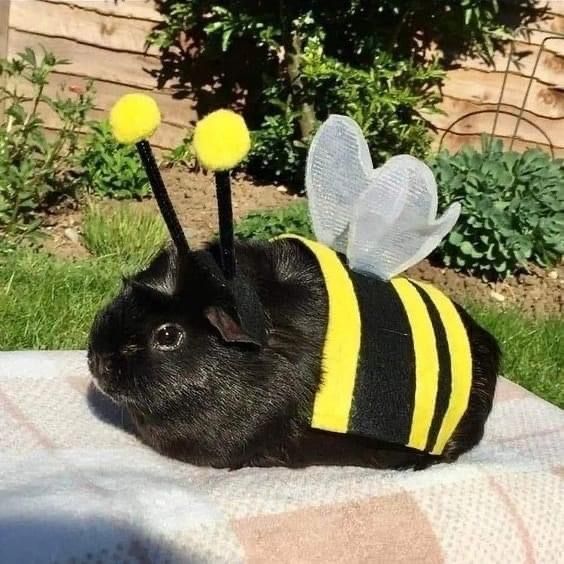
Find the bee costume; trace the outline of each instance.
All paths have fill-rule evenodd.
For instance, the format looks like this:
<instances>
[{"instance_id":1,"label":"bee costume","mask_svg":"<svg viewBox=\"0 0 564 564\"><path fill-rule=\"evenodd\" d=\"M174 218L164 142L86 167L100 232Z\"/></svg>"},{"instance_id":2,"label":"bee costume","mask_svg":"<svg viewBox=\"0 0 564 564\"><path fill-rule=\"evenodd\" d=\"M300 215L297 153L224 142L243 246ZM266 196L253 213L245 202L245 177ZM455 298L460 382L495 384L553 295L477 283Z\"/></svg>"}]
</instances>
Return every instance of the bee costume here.
<instances>
[{"instance_id":1,"label":"bee costume","mask_svg":"<svg viewBox=\"0 0 564 564\"><path fill-rule=\"evenodd\" d=\"M397 277L388 282L362 275L348 269L336 253L327 247L310 241L301 240L315 255L322 271L329 297L329 318L323 354L323 383L316 395L311 422L313 428L335 432L356 434L406 446L440 455L468 405L472 375L470 347L465 328L452 302L442 293L430 285Z\"/></svg>"},{"instance_id":2,"label":"bee costume","mask_svg":"<svg viewBox=\"0 0 564 564\"><path fill-rule=\"evenodd\" d=\"M468 407L472 380L472 357L467 331L453 302L435 287L397 276L427 256L452 229L461 211L455 203L437 220L437 188L432 172L423 162L404 154L394 157L374 170L367 144L358 125L348 117L332 115L321 127L313 140L307 159L306 185L316 242L288 234L306 248L318 263L328 295L328 320L322 355L321 383L311 407L311 428L338 433L348 433L406 446L440 456ZM267 339L261 303L255 292L238 279L234 251L229 171L245 157L250 147L250 136L242 118L227 110L216 111L198 123L194 133L194 148L201 165L215 173L220 227L220 277L235 303L236 319L260 347ZM160 208L179 253L190 251L162 182L147 140L158 126L161 117L153 100L142 94L130 94L117 101L109 118L117 141L136 144Z\"/></svg>"}]
</instances>

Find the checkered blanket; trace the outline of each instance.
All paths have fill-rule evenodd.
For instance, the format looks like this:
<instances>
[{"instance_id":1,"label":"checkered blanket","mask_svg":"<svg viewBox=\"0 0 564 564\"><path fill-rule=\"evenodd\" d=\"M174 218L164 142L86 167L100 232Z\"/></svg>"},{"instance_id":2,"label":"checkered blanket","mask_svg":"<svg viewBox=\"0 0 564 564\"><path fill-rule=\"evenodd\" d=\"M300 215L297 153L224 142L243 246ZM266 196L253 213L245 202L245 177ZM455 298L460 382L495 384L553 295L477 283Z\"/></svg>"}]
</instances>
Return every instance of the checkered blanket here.
<instances>
[{"instance_id":1,"label":"checkered blanket","mask_svg":"<svg viewBox=\"0 0 564 564\"><path fill-rule=\"evenodd\" d=\"M2 564L44 562L227 562L325 563L340 562L503 562L563 562L564 516L564 412L502 379L483 443L452 465L441 465L422 471L381 471L349 467L314 467L299 471L281 468L229 471L199 468L167 459L142 446L122 423L120 410L90 392L84 352L0 353L0 560Z\"/></svg>"}]
</instances>

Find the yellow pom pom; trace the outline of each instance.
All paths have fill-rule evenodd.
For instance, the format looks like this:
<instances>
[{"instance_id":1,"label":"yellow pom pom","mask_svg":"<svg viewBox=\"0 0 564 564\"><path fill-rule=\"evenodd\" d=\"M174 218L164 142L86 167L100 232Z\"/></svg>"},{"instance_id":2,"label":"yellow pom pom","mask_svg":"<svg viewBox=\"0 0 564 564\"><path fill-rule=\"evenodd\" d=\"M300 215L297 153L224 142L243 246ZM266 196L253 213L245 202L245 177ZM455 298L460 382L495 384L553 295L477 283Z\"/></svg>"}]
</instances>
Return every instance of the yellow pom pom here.
<instances>
[{"instance_id":1,"label":"yellow pom pom","mask_svg":"<svg viewBox=\"0 0 564 564\"><path fill-rule=\"evenodd\" d=\"M204 167L213 171L224 171L233 168L243 160L249 151L251 142L249 132L243 118L231 110L216 110L197 123L194 133L193 145L197 158Z\"/></svg>"},{"instance_id":2,"label":"yellow pom pom","mask_svg":"<svg viewBox=\"0 0 564 564\"><path fill-rule=\"evenodd\" d=\"M110 112L110 125L114 135L118 142L126 144L132 144L149 138L154 132L160 124L161 117L159 109L156 103L151 97L144 94L134 93L124 95L115 103Z\"/></svg>"}]
</instances>

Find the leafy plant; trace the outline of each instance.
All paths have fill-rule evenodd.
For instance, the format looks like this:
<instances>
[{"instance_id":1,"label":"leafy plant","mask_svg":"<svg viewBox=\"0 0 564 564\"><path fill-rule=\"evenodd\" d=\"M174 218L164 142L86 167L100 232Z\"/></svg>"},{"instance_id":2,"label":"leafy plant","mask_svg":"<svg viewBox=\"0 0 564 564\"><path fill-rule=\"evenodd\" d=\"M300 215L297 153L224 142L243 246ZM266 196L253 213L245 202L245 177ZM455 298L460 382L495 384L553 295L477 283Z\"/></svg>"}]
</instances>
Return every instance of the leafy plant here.
<instances>
[{"instance_id":1,"label":"leafy plant","mask_svg":"<svg viewBox=\"0 0 564 564\"><path fill-rule=\"evenodd\" d=\"M486 276L504 277L525 267L529 260L543 266L555 264L564 254L564 160L551 158L548 154L538 149L530 149L521 154L504 150L500 140L492 141L484 137L481 152L468 146L454 155L443 151L431 162L438 182L441 205L445 206L454 201L460 201L462 205L461 218L440 249L440 254L445 264Z\"/></svg>"},{"instance_id":2,"label":"leafy plant","mask_svg":"<svg viewBox=\"0 0 564 564\"><path fill-rule=\"evenodd\" d=\"M106 206L90 205L85 217L82 235L85 246L95 257L115 257L124 264L128 264L139 267L147 263L152 256L163 246L167 239L166 229L160 217L153 213L137 208L121 205L114 208Z\"/></svg>"},{"instance_id":3,"label":"leafy plant","mask_svg":"<svg viewBox=\"0 0 564 564\"><path fill-rule=\"evenodd\" d=\"M463 0L459 2L432 0L421 2L398 0L353 0L346 2L287 0L260 2L248 0L159 0L159 5L165 21L149 35L149 41L161 48L163 65L160 79L162 83L174 78L208 108L215 103L208 87L212 83L223 96L230 91L232 102L240 101L242 91L247 93L247 117L255 130L256 145L248 160L252 173L271 179L292 182L301 180L306 148L320 122L331 112L348 114L360 121L376 159L382 159L392 152L400 151L423 155L429 150L429 136L420 112L436 110L436 89L443 77L438 62L428 59L430 49L445 63L461 54L480 54L490 60L497 41L505 35L506 27L499 22L502 9L496 0ZM516 9L519 16L534 8L534 0L523 0Z\"/></svg>"},{"instance_id":4,"label":"leafy plant","mask_svg":"<svg viewBox=\"0 0 564 564\"><path fill-rule=\"evenodd\" d=\"M302 85L317 109L315 124L308 137L300 139L296 129L300 114L291 109L291 104L282 102L280 98L291 99L291 94L285 88L284 82L279 81L265 93L271 105L276 108L272 114L265 117L260 129L255 132L253 148L249 158L249 169L255 176L271 178L291 184L302 183L308 144L320 122L333 113L347 114L355 119L362 129L369 145L375 164L381 163L393 154L408 153L421 157L426 156L431 140L426 123L421 114L423 110L430 112L435 111L440 98L432 86L441 82L444 72L434 63L421 67L409 61L395 61L386 54L378 55L369 69L358 69L344 64L326 55L319 41L311 40L305 50L302 65Z\"/></svg>"},{"instance_id":5,"label":"leafy plant","mask_svg":"<svg viewBox=\"0 0 564 564\"><path fill-rule=\"evenodd\" d=\"M512 5L512 0L462 0L458 2L446 2L442 0L429 0L425 2L406 2L402 0L355 0L344 2L281 0L264 3L245 0L157 0L166 21L150 34L149 40L165 50L178 43L179 36L201 29L210 48L226 52L240 39L244 38L256 45L274 51L281 46L290 48L296 31L302 34L317 30L330 31L334 39L333 43L344 51L354 51L359 58L371 57L375 50L384 46L389 50L395 49L402 55L411 55L415 49L420 55L434 39L446 44L454 51L453 56L462 53L479 53L485 56L495 47L491 40L507 29L500 21L500 6ZM524 16L536 6L533 0L525 0L517 8Z\"/></svg>"},{"instance_id":6,"label":"leafy plant","mask_svg":"<svg viewBox=\"0 0 564 564\"><path fill-rule=\"evenodd\" d=\"M115 140L108 122L103 121L92 124L90 132L86 139L80 160L83 168L84 180L87 191L93 194L117 199L142 198L151 193L146 174L134 146L120 144Z\"/></svg>"},{"instance_id":7,"label":"leafy plant","mask_svg":"<svg viewBox=\"0 0 564 564\"><path fill-rule=\"evenodd\" d=\"M270 211L259 211L250 213L236 225L235 232L238 237L242 239L256 239L267 240L282 234L290 233L307 237L313 237L311 222L306 202L298 202L287 207L275 209Z\"/></svg>"},{"instance_id":8,"label":"leafy plant","mask_svg":"<svg viewBox=\"0 0 564 564\"><path fill-rule=\"evenodd\" d=\"M191 169L195 168L197 164L196 158L192 146L193 131L191 128L186 134L182 141L174 148L166 151L163 158L162 163L165 166L183 165L184 166Z\"/></svg>"},{"instance_id":9,"label":"leafy plant","mask_svg":"<svg viewBox=\"0 0 564 564\"><path fill-rule=\"evenodd\" d=\"M248 158L247 165L248 171L256 177L292 184L297 184L303 174L305 160L307 155L307 144L296 139L295 132L295 121L297 114L291 110L287 105L281 113L265 117L261 127L252 133L252 148Z\"/></svg>"},{"instance_id":10,"label":"leafy plant","mask_svg":"<svg viewBox=\"0 0 564 564\"><path fill-rule=\"evenodd\" d=\"M93 92L90 83L84 89L69 95L63 88L52 97L45 92L51 73L67 62L44 50L40 57L31 49L27 49L10 60L0 59L0 78L5 79L6 85L0 86L0 99L5 105L4 119L0 124L0 230L16 241L39 225L38 212L45 203L65 194L73 193L79 181L77 171L79 166L77 149L81 130L87 123L87 113L93 106ZM61 124L56 136L47 136L43 117L45 110L54 112Z\"/></svg>"}]
</instances>

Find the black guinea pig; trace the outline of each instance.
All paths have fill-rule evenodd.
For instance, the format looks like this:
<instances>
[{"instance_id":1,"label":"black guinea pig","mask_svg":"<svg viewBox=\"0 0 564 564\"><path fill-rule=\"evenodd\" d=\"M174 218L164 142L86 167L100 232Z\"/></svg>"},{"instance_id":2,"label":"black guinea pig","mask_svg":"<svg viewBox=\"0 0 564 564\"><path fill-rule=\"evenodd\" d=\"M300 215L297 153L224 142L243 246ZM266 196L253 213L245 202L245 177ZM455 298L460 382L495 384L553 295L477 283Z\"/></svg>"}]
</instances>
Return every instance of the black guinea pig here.
<instances>
[{"instance_id":1,"label":"black guinea pig","mask_svg":"<svg viewBox=\"0 0 564 564\"><path fill-rule=\"evenodd\" d=\"M173 246L163 249L146 269L125 281L120 294L98 315L92 327L88 354L89 366L97 387L127 409L142 441L164 454L195 464L231 468L279 465L296 467L313 464L345 464L375 467L424 467L435 462L451 461L480 442L493 400L500 354L495 340L456 305L468 334L473 360L469 405L440 457L362 437L313 430L310 425L311 407L321 379L321 358L328 314L328 297L318 263L303 245L292 239L281 239L266 243L236 244L238 274L254 287L265 310L268 339L261 348L246 340L224 307L223 298L209 278L202 259L219 254L217 245L179 257Z\"/></svg>"}]
</instances>

